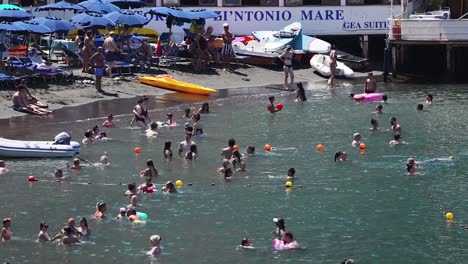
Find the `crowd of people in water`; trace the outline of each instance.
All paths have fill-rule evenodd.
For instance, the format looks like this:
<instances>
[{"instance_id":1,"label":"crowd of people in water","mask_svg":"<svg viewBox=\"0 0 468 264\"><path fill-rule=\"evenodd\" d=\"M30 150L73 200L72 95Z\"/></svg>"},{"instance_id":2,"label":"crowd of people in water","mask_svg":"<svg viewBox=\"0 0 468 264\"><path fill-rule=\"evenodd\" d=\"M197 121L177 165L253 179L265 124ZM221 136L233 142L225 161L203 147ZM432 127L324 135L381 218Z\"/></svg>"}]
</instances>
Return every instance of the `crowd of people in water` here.
<instances>
[{"instance_id":1,"label":"crowd of people in water","mask_svg":"<svg viewBox=\"0 0 468 264\"><path fill-rule=\"evenodd\" d=\"M133 182L128 184L124 195L130 199L129 205L119 209L116 219L126 219L133 222L146 222L146 216L137 211L142 206L138 202L138 195L144 193L152 193L158 191L155 182L159 177L159 173L152 160L147 160L146 167L140 173L143 182L139 184ZM204 129L201 121L204 114L210 113L209 103L205 103L196 111L186 108L180 119L191 120L183 124L185 139L178 144L177 154L187 160L197 159L197 145L194 140L204 137ZM58 241L65 245L77 244L91 235L91 231L88 226L87 219L83 217L79 219L79 226L75 228L75 218L70 218L67 225L60 230L55 236L50 237L48 233L48 223L40 222L37 239L39 242ZM243 155L234 138L230 138L226 147L221 149L222 165L216 170L225 177L226 182L233 179L235 173L241 173L247 170L244 156L255 156L255 146L248 145ZM133 108L130 126L138 126L144 129L146 138L157 138L159 134L158 127L172 127L177 126L173 113L166 113L166 122L156 122L151 119L148 107L149 97L142 97ZM293 233L287 229L283 218L274 218L273 220L276 226L274 244L275 250L287 250L302 248L294 238ZM84 132L83 144L91 144L97 142L113 141L105 131L100 130L99 125L96 125ZM406 144L402 139L402 128L395 117L391 117L389 121L390 125L389 129L393 134L393 139L388 143L392 145ZM13 236L11 229L12 218L5 218L0 236L0 240L10 240ZM150 239L151 249L147 254L156 255L161 252L161 235L151 235ZM105 202L97 202L96 210L92 217L96 219L101 219L109 217L107 213L107 206ZM414 175L421 163L409 157L405 166L409 175ZM357 132L353 134L351 146L364 150L365 146L361 139L361 134ZM176 185L171 181L167 181L161 188L162 193L173 194L177 193ZM274 114L283 108L275 104L275 97L270 95L266 110ZM71 170L80 170L82 166L80 162L84 161L90 164L95 164L79 157L75 157L71 166L67 163L67 168ZM169 159L173 158L172 141L165 141L163 151L164 158ZM65 131L55 137L55 143L60 144L70 144L70 137ZM347 162L348 154L344 151L339 149L334 156L334 162ZM376 92L375 81L371 74L366 82L365 92ZM383 107L387 102L388 98L384 95L374 110L377 117L383 113ZM113 114L109 114L101 126L106 129L114 128ZM306 101L304 89L300 83L297 83L297 101ZM246 249L255 249L249 238L242 238L240 247ZM378 119L373 117L370 121L372 131L380 131ZM55 180L65 180L62 169L56 168L55 173ZM103 153L99 161L101 165L110 165L107 153ZM293 167L287 170L287 180L294 180L296 171ZM8 172L5 162L0 159L0 175ZM427 93L426 104L432 104L433 96ZM345 259L342 263L352 264L355 260ZM423 104L418 104L416 108L420 112L423 108ZM446 160L453 160L452 156ZM266 145L265 150L269 151Z\"/></svg>"}]
</instances>

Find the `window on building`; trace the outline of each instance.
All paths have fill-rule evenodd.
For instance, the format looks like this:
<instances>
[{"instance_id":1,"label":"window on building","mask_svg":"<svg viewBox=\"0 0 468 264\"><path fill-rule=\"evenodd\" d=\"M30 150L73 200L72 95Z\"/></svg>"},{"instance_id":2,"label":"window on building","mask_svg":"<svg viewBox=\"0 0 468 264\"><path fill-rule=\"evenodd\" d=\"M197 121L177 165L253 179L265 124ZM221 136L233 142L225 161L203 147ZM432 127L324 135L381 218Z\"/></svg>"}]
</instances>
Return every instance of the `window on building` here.
<instances>
[{"instance_id":1,"label":"window on building","mask_svg":"<svg viewBox=\"0 0 468 264\"><path fill-rule=\"evenodd\" d=\"M148 7L152 7L156 6L156 0L144 0L142 2L146 4L144 5Z\"/></svg>"},{"instance_id":2,"label":"window on building","mask_svg":"<svg viewBox=\"0 0 468 264\"><path fill-rule=\"evenodd\" d=\"M301 0L285 0L285 5L288 6L299 6L303 5L303 1Z\"/></svg>"},{"instance_id":3,"label":"window on building","mask_svg":"<svg viewBox=\"0 0 468 264\"><path fill-rule=\"evenodd\" d=\"M339 6L341 3L341 1L339 0L321 0L321 5L324 6Z\"/></svg>"},{"instance_id":4,"label":"window on building","mask_svg":"<svg viewBox=\"0 0 468 264\"><path fill-rule=\"evenodd\" d=\"M11 4L18 5L26 7L33 6L38 6L45 5L47 4L47 0L13 0L9 0L10 5Z\"/></svg>"},{"instance_id":5,"label":"window on building","mask_svg":"<svg viewBox=\"0 0 468 264\"><path fill-rule=\"evenodd\" d=\"M321 0L303 0L303 5L321 5Z\"/></svg>"},{"instance_id":6,"label":"window on building","mask_svg":"<svg viewBox=\"0 0 468 264\"><path fill-rule=\"evenodd\" d=\"M199 0L199 5L202 6L216 6L217 4L217 0Z\"/></svg>"},{"instance_id":7,"label":"window on building","mask_svg":"<svg viewBox=\"0 0 468 264\"><path fill-rule=\"evenodd\" d=\"M199 2L198 0L180 0L180 5L183 6L198 6Z\"/></svg>"},{"instance_id":8,"label":"window on building","mask_svg":"<svg viewBox=\"0 0 468 264\"><path fill-rule=\"evenodd\" d=\"M223 0L223 6L240 6L241 4L241 0Z\"/></svg>"},{"instance_id":9,"label":"window on building","mask_svg":"<svg viewBox=\"0 0 468 264\"><path fill-rule=\"evenodd\" d=\"M162 5L165 6L178 6L180 5L179 0L162 0Z\"/></svg>"},{"instance_id":10,"label":"window on building","mask_svg":"<svg viewBox=\"0 0 468 264\"><path fill-rule=\"evenodd\" d=\"M75 4L77 4L83 1L75 0L67 0L67 2ZM56 3L63 1L64 0L55 0L55 4Z\"/></svg>"},{"instance_id":11,"label":"window on building","mask_svg":"<svg viewBox=\"0 0 468 264\"><path fill-rule=\"evenodd\" d=\"M260 5L263 6L277 6L279 5L279 1L277 0L260 0Z\"/></svg>"},{"instance_id":12,"label":"window on building","mask_svg":"<svg viewBox=\"0 0 468 264\"><path fill-rule=\"evenodd\" d=\"M242 6L259 6L260 4L260 0L241 0L242 4Z\"/></svg>"}]
</instances>

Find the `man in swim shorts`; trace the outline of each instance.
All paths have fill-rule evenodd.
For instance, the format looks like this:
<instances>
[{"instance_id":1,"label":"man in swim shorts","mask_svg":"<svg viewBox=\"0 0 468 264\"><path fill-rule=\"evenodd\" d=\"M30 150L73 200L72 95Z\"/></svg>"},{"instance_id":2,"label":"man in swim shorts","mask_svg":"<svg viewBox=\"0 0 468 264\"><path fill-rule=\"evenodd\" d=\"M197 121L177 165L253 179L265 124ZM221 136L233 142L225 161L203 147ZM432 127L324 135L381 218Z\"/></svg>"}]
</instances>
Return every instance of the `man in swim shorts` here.
<instances>
[{"instance_id":1,"label":"man in swim shorts","mask_svg":"<svg viewBox=\"0 0 468 264\"><path fill-rule=\"evenodd\" d=\"M364 93L375 93L376 91L376 81L373 75L374 74L370 72L369 74L368 72L368 79L366 80L365 89Z\"/></svg>"},{"instance_id":2,"label":"man in swim shorts","mask_svg":"<svg viewBox=\"0 0 468 264\"><path fill-rule=\"evenodd\" d=\"M222 52L221 51L223 58L223 70L227 70L230 71L231 69L230 61L233 54L232 42L234 38L234 36L229 30L229 24L224 22L223 26L224 30L222 34L223 43Z\"/></svg>"},{"instance_id":3,"label":"man in swim shorts","mask_svg":"<svg viewBox=\"0 0 468 264\"><path fill-rule=\"evenodd\" d=\"M27 87L25 86L19 85L17 88L17 92L13 95L12 99L13 105L13 109L16 111L33 114L40 115L46 115L50 113L52 113L51 112L43 108L38 107L34 105L29 104L26 99L27 97Z\"/></svg>"},{"instance_id":4,"label":"man in swim shorts","mask_svg":"<svg viewBox=\"0 0 468 264\"><path fill-rule=\"evenodd\" d=\"M95 72L96 80L95 82L96 90L101 93L104 92L101 87L102 79L104 72L105 65L104 60L105 62L105 56L104 56L102 47L99 47L97 52L91 56L90 61L94 60L95 64Z\"/></svg>"},{"instance_id":5,"label":"man in swim shorts","mask_svg":"<svg viewBox=\"0 0 468 264\"><path fill-rule=\"evenodd\" d=\"M105 58L108 64L108 68L106 70L110 78L112 75L112 68L115 67L117 59L117 52L120 52L120 50L117 46L114 40L115 34L112 30L109 34L109 37L106 38L103 44L103 47L105 51Z\"/></svg>"}]
</instances>

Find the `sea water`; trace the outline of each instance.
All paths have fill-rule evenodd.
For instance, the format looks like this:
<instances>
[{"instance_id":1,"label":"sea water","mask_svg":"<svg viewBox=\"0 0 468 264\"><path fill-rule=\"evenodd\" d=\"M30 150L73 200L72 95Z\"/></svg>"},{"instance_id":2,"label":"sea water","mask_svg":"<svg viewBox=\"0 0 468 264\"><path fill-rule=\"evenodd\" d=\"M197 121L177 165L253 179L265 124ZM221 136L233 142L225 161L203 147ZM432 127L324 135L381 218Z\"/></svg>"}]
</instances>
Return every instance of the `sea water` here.
<instances>
[{"instance_id":1,"label":"sea water","mask_svg":"<svg viewBox=\"0 0 468 264\"><path fill-rule=\"evenodd\" d=\"M110 162L109 166L91 165L81 162L85 167L78 171L64 169L66 180L56 183L53 175L55 168L64 168L66 162L72 163L72 159L20 159L6 160L11 172L0 176L0 218L12 217L13 240L0 243L0 260L15 263L277 263L289 262L336 263L345 258L353 258L359 263L463 263L467 255L468 232L459 225L468 225L467 200L466 196L468 160L465 104L468 94L462 85L390 84L380 85L380 91L388 95L388 103L383 103L383 115L373 113L377 102L356 102L349 98L349 92L360 93L363 85L352 84L329 88L319 85L306 86L308 102L294 102L295 94L271 89L252 89L210 102L211 114L201 114L205 137L194 139L198 147L198 160L188 161L177 155L178 145L184 138L182 111L187 107L194 109L200 107L189 100L182 105L160 100L155 103L161 108L151 111L152 120L164 120L166 112L172 112L179 127L161 128L157 139L147 139L141 129L128 127L132 115L124 114L115 116L116 128L104 129L114 141L82 145L80 157L95 164L106 151ZM63 118L41 119L25 122L10 120L2 129L2 135L26 139L51 139L60 131L68 131L75 140L80 140L85 130L102 123L107 113L128 107L130 113L132 101L118 104L108 102L64 110L73 120ZM131 202L124 194L127 182L143 183L138 172L144 169L147 158L153 160L160 175L156 180L158 192L139 195L140 211L148 214L149 219L144 225L114 219L120 209ZM92 236L79 245L71 246L35 242L41 220L49 223L49 235L53 236L65 225L69 217L87 217ZM247 144L256 146L256 156L244 156L248 171L234 174L234 178L228 182L216 170L222 164L221 148L226 147L229 138L234 138L244 154ZM284 217L287 228L304 249L295 251L274 251L272 245L274 226L273 217ZM390 146L389 118L396 117L402 128L405 145ZM162 238L162 255L155 257L144 255L150 249L149 236L159 234ZM167 180L182 180L184 184L177 194L163 195L159 190ZM96 220L91 217L99 200L107 203L108 219ZM266 111L266 103L270 94L285 106L282 111L272 114ZM410 156L422 162L415 176L408 176L404 166ZM352 134L360 132L367 148L364 154L351 146ZM292 188L285 189L287 169L295 167L297 177ZM348 161L336 164L332 158L338 149L348 152ZM434 103L417 112L416 104L425 102L425 93L434 94ZM242 237L249 237L256 250L238 250ZM163 158L164 141L171 141L174 158ZM455 214L455 222L447 222L440 212L440 207ZM376 132L370 130L372 117L379 121L381 130ZM438 161L434 159L455 156L455 161ZM34 174L40 181L30 183L25 180ZM274 149L268 153L262 150L266 143ZM321 153L315 149L319 143L325 147ZM133 153L136 146L143 150L139 155Z\"/></svg>"}]
</instances>

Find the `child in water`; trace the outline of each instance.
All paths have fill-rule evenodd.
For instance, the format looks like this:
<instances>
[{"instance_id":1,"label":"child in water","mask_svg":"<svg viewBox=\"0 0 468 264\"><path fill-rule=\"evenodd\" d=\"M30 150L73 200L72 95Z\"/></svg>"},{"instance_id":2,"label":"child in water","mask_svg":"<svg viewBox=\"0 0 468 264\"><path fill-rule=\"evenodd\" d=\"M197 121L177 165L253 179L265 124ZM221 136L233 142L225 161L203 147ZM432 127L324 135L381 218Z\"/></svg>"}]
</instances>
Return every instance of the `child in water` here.
<instances>
[{"instance_id":1,"label":"child in water","mask_svg":"<svg viewBox=\"0 0 468 264\"><path fill-rule=\"evenodd\" d=\"M401 140L401 135L397 133L398 134L394 134L394 139L389 142L390 146L391 145L405 144L407 143Z\"/></svg>"},{"instance_id":2,"label":"child in water","mask_svg":"<svg viewBox=\"0 0 468 264\"><path fill-rule=\"evenodd\" d=\"M373 131L377 131L381 129L379 129L379 124L377 120L375 119L371 119L371 122L370 122L372 126L371 130Z\"/></svg>"},{"instance_id":3,"label":"child in water","mask_svg":"<svg viewBox=\"0 0 468 264\"><path fill-rule=\"evenodd\" d=\"M426 103L428 104L432 104L433 99L433 95L431 94L427 94L426 99Z\"/></svg>"},{"instance_id":4,"label":"child in water","mask_svg":"<svg viewBox=\"0 0 468 264\"><path fill-rule=\"evenodd\" d=\"M80 157L79 159L78 157L74 159L73 162L73 166L70 167L67 161L66 165L67 167L67 168L75 170L80 170L81 168L80 161Z\"/></svg>"},{"instance_id":5,"label":"child in water","mask_svg":"<svg viewBox=\"0 0 468 264\"><path fill-rule=\"evenodd\" d=\"M353 136L352 146L355 147L360 145L361 143L361 137L360 133L354 133Z\"/></svg>"},{"instance_id":6,"label":"child in water","mask_svg":"<svg viewBox=\"0 0 468 264\"><path fill-rule=\"evenodd\" d=\"M416 162L413 158L408 158L406 165L406 168L408 172L410 175L414 175L416 172L416 168L419 167L419 164L417 163Z\"/></svg>"},{"instance_id":7,"label":"child in water","mask_svg":"<svg viewBox=\"0 0 468 264\"><path fill-rule=\"evenodd\" d=\"M344 151L337 151L334 158L335 162L339 162L346 161L347 159L347 153Z\"/></svg>"},{"instance_id":8,"label":"child in water","mask_svg":"<svg viewBox=\"0 0 468 264\"><path fill-rule=\"evenodd\" d=\"M163 153L166 159L167 158L172 158L173 154L171 148L171 144L173 144L169 141L166 141L164 146Z\"/></svg>"},{"instance_id":9,"label":"child in water","mask_svg":"<svg viewBox=\"0 0 468 264\"><path fill-rule=\"evenodd\" d=\"M190 151L186 153L185 158L185 159L190 160L195 160L197 157L197 146L193 144L190 147Z\"/></svg>"},{"instance_id":10,"label":"child in water","mask_svg":"<svg viewBox=\"0 0 468 264\"><path fill-rule=\"evenodd\" d=\"M290 179L294 179L295 177L295 172L296 172L294 168L290 168L288 169L288 173L287 177Z\"/></svg>"},{"instance_id":11,"label":"child in water","mask_svg":"<svg viewBox=\"0 0 468 264\"><path fill-rule=\"evenodd\" d=\"M107 152L103 152L105 153L101 156L100 161L100 163L103 165L109 165L108 157L107 156Z\"/></svg>"},{"instance_id":12,"label":"child in water","mask_svg":"<svg viewBox=\"0 0 468 264\"><path fill-rule=\"evenodd\" d=\"M172 120L173 116L173 114L171 113L167 113L166 116L166 122L163 124L168 126L173 125L174 121Z\"/></svg>"},{"instance_id":13,"label":"child in water","mask_svg":"<svg viewBox=\"0 0 468 264\"><path fill-rule=\"evenodd\" d=\"M254 247L252 245L251 241L247 238L243 238L241 242L241 248L246 249L254 249Z\"/></svg>"},{"instance_id":14,"label":"child in water","mask_svg":"<svg viewBox=\"0 0 468 264\"><path fill-rule=\"evenodd\" d=\"M106 117L108 118L103 122L102 126L107 128L114 127L113 120L113 116L114 115L110 114Z\"/></svg>"}]
</instances>

